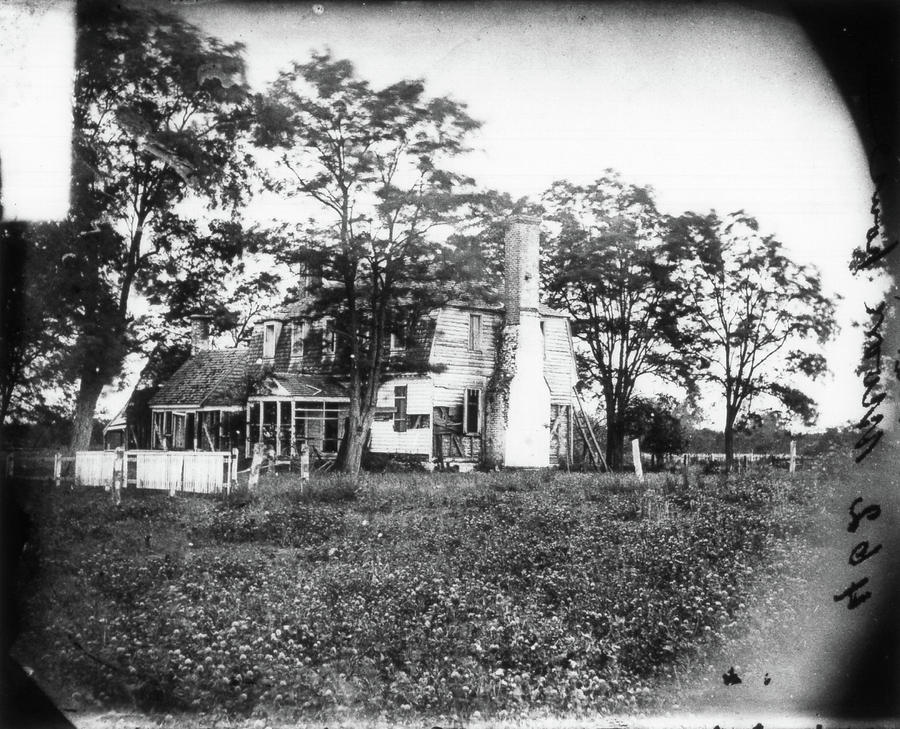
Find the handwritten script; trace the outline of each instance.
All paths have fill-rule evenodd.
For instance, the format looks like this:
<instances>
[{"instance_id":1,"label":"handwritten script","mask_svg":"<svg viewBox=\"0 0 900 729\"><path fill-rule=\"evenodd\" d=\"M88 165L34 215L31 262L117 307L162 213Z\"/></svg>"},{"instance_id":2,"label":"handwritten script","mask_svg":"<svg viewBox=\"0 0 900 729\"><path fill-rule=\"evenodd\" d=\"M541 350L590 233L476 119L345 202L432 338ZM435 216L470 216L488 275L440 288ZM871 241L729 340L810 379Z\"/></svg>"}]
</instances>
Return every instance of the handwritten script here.
<instances>
[{"instance_id":1,"label":"handwritten script","mask_svg":"<svg viewBox=\"0 0 900 729\"><path fill-rule=\"evenodd\" d=\"M881 301L876 306L864 305L870 323L865 333L863 360L865 372L863 376L864 393L861 402L866 412L855 427L862 432L854 446L856 463L860 463L869 455L882 439L884 432L881 426L885 416L879 409L888 395L881 385L883 357L882 347L884 339L882 333L886 310L886 301ZM861 261L858 266L859 270L872 269L897 247L900 240L883 245L874 244L881 231L881 212L879 196L881 180L879 179L872 197L871 211L873 218L873 223L866 233L866 242ZM859 495L849 506L850 521L847 527L847 532L856 533L863 520L873 521L879 518L881 510L878 504L872 503L862 508L858 508L865 500ZM846 600L848 609L855 609L871 597L871 591L861 592L870 580L867 576L852 581L842 592L833 596L835 602ZM855 568L881 551L883 545L870 546L869 540L863 539L851 549L848 563ZM894 371L900 378L900 362L894 362Z\"/></svg>"}]
</instances>

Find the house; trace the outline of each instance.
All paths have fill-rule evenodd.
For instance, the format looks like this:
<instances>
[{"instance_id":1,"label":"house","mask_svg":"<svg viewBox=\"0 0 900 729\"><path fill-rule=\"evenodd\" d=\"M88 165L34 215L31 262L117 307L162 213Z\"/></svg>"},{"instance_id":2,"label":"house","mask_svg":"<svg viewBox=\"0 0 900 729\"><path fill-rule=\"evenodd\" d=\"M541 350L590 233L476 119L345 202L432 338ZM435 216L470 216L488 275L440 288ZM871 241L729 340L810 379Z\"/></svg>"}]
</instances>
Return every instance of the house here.
<instances>
[{"instance_id":1,"label":"house","mask_svg":"<svg viewBox=\"0 0 900 729\"><path fill-rule=\"evenodd\" d=\"M479 463L512 467L544 467L572 460L575 365L568 317L539 302L539 219L519 215L510 221L505 242L505 291L502 304L451 301L424 316L405 337L392 336L386 378L378 390L377 407L368 450L437 465L457 464L466 467ZM246 349L210 350L207 318L198 315L192 320L192 356L151 400L153 447L212 449L239 447L248 455L253 443L265 442L281 457L293 457L304 442L316 457L328 458L336 456L349 406L344 373L336 356L335 332L330 322L304 319L304 307L295 304L261 316L254 338ZM405 363L402 369L390 366L391 359Z\"/></svg>"}]
</instances>

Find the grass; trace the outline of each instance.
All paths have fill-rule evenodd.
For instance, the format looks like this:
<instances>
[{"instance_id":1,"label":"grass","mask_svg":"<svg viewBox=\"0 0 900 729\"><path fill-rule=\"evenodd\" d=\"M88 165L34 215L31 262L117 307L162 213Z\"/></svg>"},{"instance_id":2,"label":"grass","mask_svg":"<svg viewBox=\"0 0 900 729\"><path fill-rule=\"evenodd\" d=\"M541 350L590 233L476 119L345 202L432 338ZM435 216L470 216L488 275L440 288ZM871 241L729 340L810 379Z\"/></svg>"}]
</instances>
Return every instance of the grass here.
<instances>
[{"instance_id":1,"label":"grass","mask_svg":"<svg viewBox=\"0 0 900 729\"><path fill-rule=\"evenodd\" d=\"M818 527L829 482L814 472L790 480L784 472L759 471L728 479L698 474L652 474L641 484L633 476L539 471L460 474L365 474L355 481L333 475L314 480L304 494L290 474L264 478L256 492L237 491L224 499L127 493L117 508L101 490L30 490L24 502L37 527L21 565L21 610L26 622L15 651L62 706L82 710L110 709L280 717L286 721L364 716L374 721L444 721L650 710L671 703L673 689L735 642L753 640L752 624L762 605L774 622L791 595L770 589L799 560L814 561L805 546ZM669 519L647 517L645 494L649 486L670 504Z\"/></svg>"}]
</instances>

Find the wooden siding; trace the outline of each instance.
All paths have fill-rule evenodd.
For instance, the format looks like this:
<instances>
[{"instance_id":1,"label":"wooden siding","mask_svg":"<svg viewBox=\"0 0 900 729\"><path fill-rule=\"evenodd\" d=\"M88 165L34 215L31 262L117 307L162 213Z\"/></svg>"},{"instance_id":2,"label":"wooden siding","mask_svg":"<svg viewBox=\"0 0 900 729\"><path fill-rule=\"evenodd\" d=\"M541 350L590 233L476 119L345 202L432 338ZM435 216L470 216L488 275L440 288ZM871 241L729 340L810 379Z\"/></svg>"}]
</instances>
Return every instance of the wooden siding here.
<instances>
[{"instance_id":1,"label":"wooden siding","mask_svg":"<svg viewBox=\"0 0 900 729\"><path fill-rule=\"evenodd\" d=\"M431 356L431 365L445 368L433 376L435 396L434 406L453 406L461 404L464 388L484 389L494 370L499 329L503 324L502 314L493 311L446 307L439 312ZM549 316L541 318L544 337L544 374L551 391L551 401L560 404L571 403L572 389L576 382L575 369L567 318ZM468 349L469 313L479 313L482 317L482 347L479 352Z\"/></svg>"},{"instance_id":2,"label":"wooden siding","mask_svg":"<svg viewBox=\"0 0 900 729\"><path fill-rule=\"evenodd\" d=\"M396 378L387 381L379 388L377 406L384 419L378 418L372 423L370 449L373 453L395 453L425 455L430 456L432 451L432 424L431 420L433 393L431 377L415 377L413 378ZM409 424L425 421L420 416L427 416L427 427L407 427L407 431L395 431L394 424L395 386L406 386L407 390L406 412Z\"/></svg>"},{"instance_id":3,"label":"wooden siding","mask_svg":"<svg viewBox=\"0 0 900 729\"><path fill-rule=\"evenodd\" d=\"M461 406L465 388L484 389L494 370L498 335L502 320L500 313L484 310L475 310L445 306L439 313L430 359L432 366L443 367L443 371L432 374L434 385L434 406ZM480 351L469 350L469 313L481 314L482 343Z\"/></svg>"},{"instance_id":4,"label":"wooden siding","mask_svg":"<svg viewBox=\"0 0 900 729\"><path fill-rule=\"evenodd\" d=\"M555 317L542 318L542 327L544 335L544 374L551 391L551 402L559 404L569 404L572 399L572 389L575 384L575 366L572 353L567 319Z\"/></svg>"}]
</instances>

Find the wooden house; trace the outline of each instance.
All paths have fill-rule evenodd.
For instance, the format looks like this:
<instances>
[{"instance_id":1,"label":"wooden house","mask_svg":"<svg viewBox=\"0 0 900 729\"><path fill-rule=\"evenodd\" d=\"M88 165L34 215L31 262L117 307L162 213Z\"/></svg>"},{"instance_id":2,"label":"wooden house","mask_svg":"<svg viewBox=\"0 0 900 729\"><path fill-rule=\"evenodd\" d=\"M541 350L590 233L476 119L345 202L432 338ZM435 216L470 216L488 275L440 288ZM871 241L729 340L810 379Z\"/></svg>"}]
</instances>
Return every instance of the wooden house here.
<instances>
[{"instance_id":1,"label":"wooden house","mask_svg":"<svg viewBox=\"0 0 900 729\"><path fill-rule=\"evenodd\" d=\"M439 466L484 464L511 467L544 467L572 460L574 387L576 380L572 341L567 316L539 303L539 220L522 216L510 220L506 241L506 284L503 304L451 301L423 317L405 337L392 336L386 376L378 391L377 408L368 446L370 451ZM304 443L317 458L336 456L349 406L345 378L336 355L335 333L329 320L311 321L304 317L305 307L296 304L261 316L253 339L247 349L209 350L205 318L194 318L194 354L152 399L154 447L209 449L242 445L247 454L253 443L264 442L283 458L295 456Z\"/></svg>"}]
</instances>

